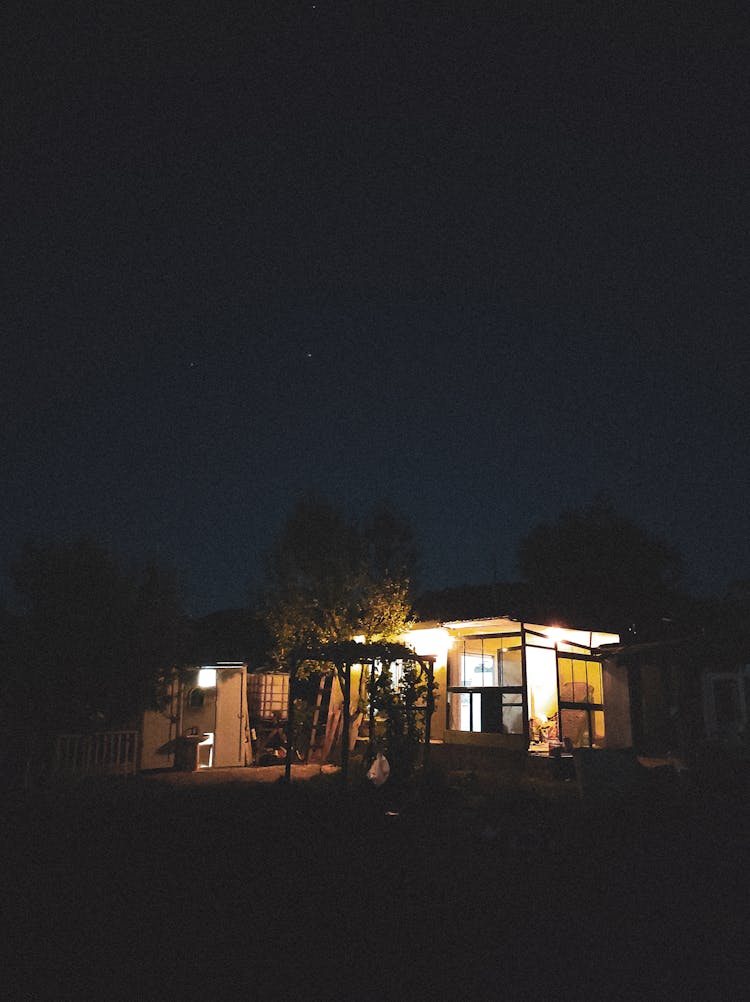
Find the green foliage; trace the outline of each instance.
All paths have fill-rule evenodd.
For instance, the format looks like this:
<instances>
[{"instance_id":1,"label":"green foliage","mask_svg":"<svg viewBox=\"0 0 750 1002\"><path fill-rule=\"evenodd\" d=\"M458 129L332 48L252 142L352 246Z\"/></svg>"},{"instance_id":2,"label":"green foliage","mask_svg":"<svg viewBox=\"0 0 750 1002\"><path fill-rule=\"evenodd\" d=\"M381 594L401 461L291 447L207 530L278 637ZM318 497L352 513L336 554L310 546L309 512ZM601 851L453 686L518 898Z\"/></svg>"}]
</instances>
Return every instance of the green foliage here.
<instances>
[{"instance_id":1,"label":"green foliage","mask_svg":"<svg viewBox=\"0 0 750 1002\"><path fill-rule=\"evenodd\" d=\"M267 557L265 604L265 621L274 639L274 660L281 665L285 664L293 650L331 642L344 642L361 633L368 640L393 639L409 627L411 619L411 583L417 557L412 534L408 524L383 506L377 508L362 522L351 520L339 509L323 499L311 496L298 501Z\"/></svg>"},{"instance_id":2,"label":"green foliage","mask_svg":"<svg viewBox=\"0 0 750 1002\"><path fill-rule=\"evenodd\" d=\"M358 630L364 637L366 642L387 641L393 640L409 629L412 623L410 585L408 581L394 581L387 579L377 582L368 581L364 588L359 610Z\"/></svg>"},{"instance_id":3,"label":"green foliage","mask_svg":"<svg viewBox=\"0 0 750 1002\"><path fill-rule=\"evenodd\" d=\"M367 679L367 690L375 711L377 749L385 754L396 780L410 776L414 769L419 749L425 738L425 725L430 683L426 672L418 661L404 661L397 664L394 672L388 664L375 665L369 673L362 673ZM432 687L434 695L435 685L433 681Z\"/></svg>"}]
</instances>

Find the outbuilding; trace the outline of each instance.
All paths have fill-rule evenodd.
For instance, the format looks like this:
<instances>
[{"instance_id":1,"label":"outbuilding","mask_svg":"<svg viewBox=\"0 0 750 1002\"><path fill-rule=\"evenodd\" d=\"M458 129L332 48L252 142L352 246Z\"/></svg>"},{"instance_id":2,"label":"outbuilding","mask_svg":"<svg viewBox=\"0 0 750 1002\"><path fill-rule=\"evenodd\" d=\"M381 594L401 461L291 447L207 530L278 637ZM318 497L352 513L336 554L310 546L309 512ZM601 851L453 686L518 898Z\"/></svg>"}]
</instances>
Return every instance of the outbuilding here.
<instances>
[{"instance_id":1,"label":"outbuilding","mask_svg":"<svg viewBox=\"0 0 750 1002\"><path fill-rule=\"evenodd\" d=\"M252 756L247 700L247 666L238 662L221 662L176 670L170 676L165 706L160 710L148 710L144 714L142 723L140 769L147 770L180 767L186 769L207 769L250 765Z\"/></svg>"}]
</instances>

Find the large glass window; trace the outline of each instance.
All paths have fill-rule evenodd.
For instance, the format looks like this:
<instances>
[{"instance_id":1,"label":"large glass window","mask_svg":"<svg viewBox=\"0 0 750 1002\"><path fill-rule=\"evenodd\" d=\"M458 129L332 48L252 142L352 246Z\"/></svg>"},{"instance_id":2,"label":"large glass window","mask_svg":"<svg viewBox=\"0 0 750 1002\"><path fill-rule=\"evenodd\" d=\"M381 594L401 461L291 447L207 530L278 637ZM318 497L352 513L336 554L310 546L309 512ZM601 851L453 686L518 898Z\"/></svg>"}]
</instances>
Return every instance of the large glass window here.
<instances>
[{"instance_id":1,"label":"large glass window","mask_svg":"<svg viewBox=\"0 0 750 1002\"><path fill-rule=\"evenodd\" d=\"M605 735L602 674L601 662L590 658L558 655L558 675L561 739L570 741L574 747L587 747L596 744L603 744Z\"/></svg>"},{"instance_id":2,"label":"large glass window","mask_svg":"<svg viewBox=\"0 0 750 1002\"><path fill-rule=\"evenodd\" d=\"M451 726L464 731L516 734L524 734L523 660L520 634L475 636L463 638L454 653L451 674Z\"/></svg>"},{"instance_id":3,"label":"large glass window","mask_svg":"<svg viewBox=\"0 0 750 1002\"><path fill-rule=\"evenodd\" d=\"M521 686L523 682L522 651L519 638L514 637L512 646L507 642L497 649L498 675L498 684L503 687L512 686Z\"/></svg>"},{"instance_id":4,"label":"large glass window","mask_svg":"<svg viewBox=\"0 0 750 1002\"><path fill-rule=\"evenodd\" d=\"M495 676L495 663L492 655L474 652L464 652L461 656L461 677L460 684L464 686L478 686L493 685Z\"/></svg>"},{"instance_id":5,"label":"large glass window","mask_svg":"<svg viewBox=\"0 0 750 1002\"><path fill-rule=\"evenodd\" d=\"M569 657L560 655L558 659L558 672L561 700L580 703L603 703L601 663L599 661L582 658Z\"/></svg>"},{"instance_id":6,"label":"large glass window","mask_svg":"<svg viewBox=\"0 0 750 1002\"><path fill-rule=\"evenodd\" d=\"M520 634L501 637L497 641L498 684L501 690L501 725L504 733L513 734L523 734L525 722L523 676L523 654Z\"/></svg>"},{"instance_id":7,"label":"large glass window","mask_svg":"<svg viewBox=\"0 0 750 1002\"><path fill-rule=\"evenodd\" d=\"M526 646L524 651L521 633L475 635L460 638L449 654L449 727L466 731L527 735L538 748L554 741L580 746L604 745L605 725L602 666L600 661L572 635L559 639L525 630Z\"/></svg>"}]
</instances>

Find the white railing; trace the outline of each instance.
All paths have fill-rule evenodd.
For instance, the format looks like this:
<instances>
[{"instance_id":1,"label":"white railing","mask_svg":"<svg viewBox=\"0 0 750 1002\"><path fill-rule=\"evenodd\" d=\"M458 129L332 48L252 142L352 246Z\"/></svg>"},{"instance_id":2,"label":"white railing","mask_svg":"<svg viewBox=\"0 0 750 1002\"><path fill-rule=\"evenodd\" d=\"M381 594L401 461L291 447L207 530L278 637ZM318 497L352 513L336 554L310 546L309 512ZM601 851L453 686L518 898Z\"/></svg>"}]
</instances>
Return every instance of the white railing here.
<instances>
[{"instance_id":1,"label":"white railing","mask_svg":"<svg viewBox=\"0 0 750 1002\"><path fill-rule=\"evenodd\" d=\"M90 775L134 775L137 769L139 731L110 731L83 735L79 734L65 734L56 736L53 763L54 774L69 777L80 777Z\"/></svg>"}]
</instances>

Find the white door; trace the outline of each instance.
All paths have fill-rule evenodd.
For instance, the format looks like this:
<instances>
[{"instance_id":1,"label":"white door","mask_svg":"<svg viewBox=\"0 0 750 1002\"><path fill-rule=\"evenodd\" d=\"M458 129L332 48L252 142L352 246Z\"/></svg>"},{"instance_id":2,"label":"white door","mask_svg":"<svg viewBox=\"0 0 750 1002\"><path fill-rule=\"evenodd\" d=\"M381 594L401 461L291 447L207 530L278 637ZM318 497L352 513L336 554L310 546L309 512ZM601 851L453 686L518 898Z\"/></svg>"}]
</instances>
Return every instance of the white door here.
<instances>
[{"instance_id":1,"label":"white door","mask_svg":"<svg viewBox=\"0 0 750 1002\"><path fill-rule=\"evenodd\" d=\"M244 666L236 668L221 668L217 670L216 714L213 763L214 767L242 766L246 764L245 747L246 702L245 697L246 674Z\"/></svg>"}]
</instances>

